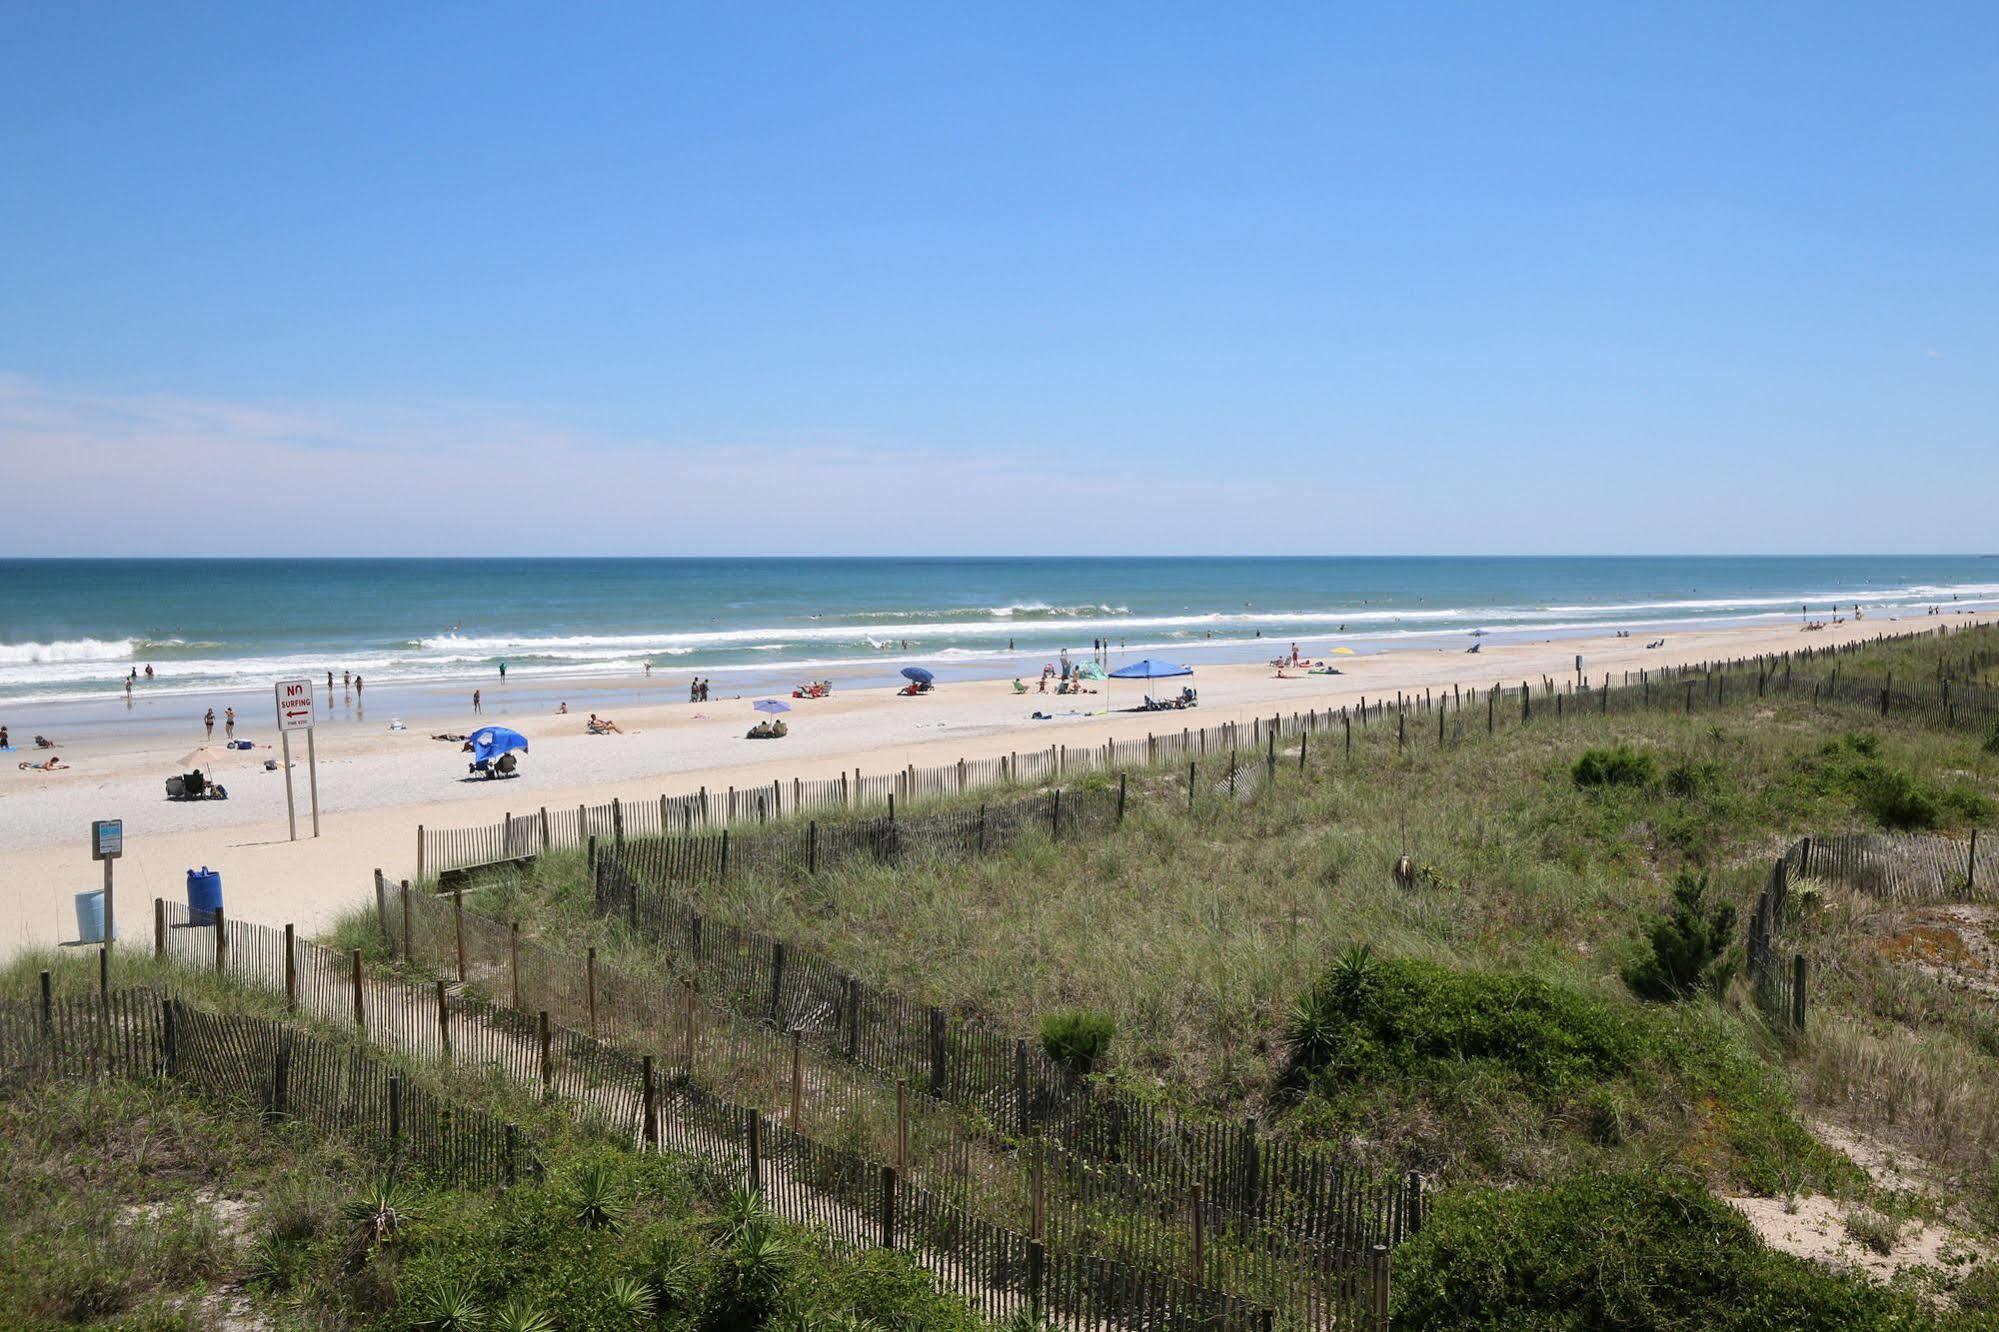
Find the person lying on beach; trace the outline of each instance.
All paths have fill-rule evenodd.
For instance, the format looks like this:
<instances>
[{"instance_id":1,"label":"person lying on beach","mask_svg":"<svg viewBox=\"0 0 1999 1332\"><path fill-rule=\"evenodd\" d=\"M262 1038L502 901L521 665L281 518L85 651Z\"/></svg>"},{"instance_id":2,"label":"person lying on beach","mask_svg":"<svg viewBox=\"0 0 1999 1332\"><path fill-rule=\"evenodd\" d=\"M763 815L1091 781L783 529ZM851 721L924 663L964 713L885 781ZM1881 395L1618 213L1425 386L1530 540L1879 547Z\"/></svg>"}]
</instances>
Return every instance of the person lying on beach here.
<instances>
[{"instance_id":1,"label":"person lying on beach","mask_svg":"<svg viewBox=\"0 0 1999 1332\"><path fill-rule=\"evenodd\" d=\"M461 734L453 734L439 733L431 735L431 739L439 741L454 742L461 742L466 741L467 737Z\"/></svg>"},{"instance_id":2,"label":"person lying on beach","mask_svg":"<svg viewBox=\"0 0 1999 1332\"><path fill-rule=\"evenodd\" d=\"M593 734L622 733L621 729L609 718L600 718L594 713L589 716L586 726L588 733Z\"/></svg>"},{"instance_id":3,"label":"person lying on beach","mask_svg":"<svg viewBox=\"0 0 1999 1332\"><path fill-rule=\"evenodd\" d=\"M43 735L37 734L34 738L36 747L42 749L51 749L56 747L56 742Z\"/></svg>"},{"instance_id":4,"label":"person lying on beach","mask_svg":"<svg viewBox=\"0 0 1999 1332\"><path fill-rule=\"evenodd\" d=\"M45 761L38 763L30 761L20 761L17 766L22 770L49 772L68 769L69 765L61 761L58 756L52 756Z\"/></svg>"},{"instance_id":5,"label":"person lying on beach","mask_svg":"<svg viewBox=\"0 0 1999 1332\"><path fill-rule=\"evenodd\" d=\"M561 701L556 711L558 715L567 715L568 711L566 701Z\"/></svg>"}]
</instances>

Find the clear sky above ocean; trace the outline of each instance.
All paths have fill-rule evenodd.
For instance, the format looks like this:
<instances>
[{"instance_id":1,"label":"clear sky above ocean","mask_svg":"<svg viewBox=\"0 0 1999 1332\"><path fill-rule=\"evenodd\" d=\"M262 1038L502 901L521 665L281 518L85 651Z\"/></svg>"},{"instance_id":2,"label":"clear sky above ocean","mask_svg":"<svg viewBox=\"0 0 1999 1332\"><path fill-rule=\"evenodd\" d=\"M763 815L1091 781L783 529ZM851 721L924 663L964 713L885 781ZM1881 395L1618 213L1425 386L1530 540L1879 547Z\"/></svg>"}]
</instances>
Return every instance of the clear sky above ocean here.
<instances>
[{"instance_id":1,"label":"clear sky above ocean","mask_svg":"<svg viewBox=\"0 0 1999 1332\"><path fill-rule=\"evenodd\" d=\"M1964 5L706 7L11 5L0 23L0 444L0 554L1972 551L1993 547L1999 423L1999 6Z\"/></svg>"}]
</instances>

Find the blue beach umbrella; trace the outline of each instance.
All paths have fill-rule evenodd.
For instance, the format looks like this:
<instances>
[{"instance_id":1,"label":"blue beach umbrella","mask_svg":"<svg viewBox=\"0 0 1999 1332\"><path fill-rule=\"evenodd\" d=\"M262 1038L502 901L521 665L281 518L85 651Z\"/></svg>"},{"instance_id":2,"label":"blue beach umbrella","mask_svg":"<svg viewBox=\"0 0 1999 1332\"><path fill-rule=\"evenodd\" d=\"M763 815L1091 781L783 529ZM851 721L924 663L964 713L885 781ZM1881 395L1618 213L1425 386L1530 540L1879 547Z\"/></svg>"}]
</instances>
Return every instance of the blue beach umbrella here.
<instances>
[{"instance_id":1,"label":"blue beach umbrella","mask_svg":"<svg viewBox=\"0 0 1999 1332\"><path fill-rule=\"evenodd\" d=\"M1147 680L1190 675L1194 672L1189 667L1153 659L1146 659L1110 671L1110 677L1117 679L1140 679Z\"/></svg>"},{"instance_id":2,"label":"blue beach umbrella","mask_svg":"<svg viewBox=\"0 0 1999 1332\"><path fill-rule=\"evenodd\" d=\"M527 739L515 731L504 727L485 727L472 734L470 741L477 761L487 762L514 750L526 752L529 748Z\"/></svg>"},{"instance_id":3,"label":"blue beach umbrella","mask_svg":"<svg viewBox=\"0 0 1999 1332\"><path fill-rule=\"evenodd\" d=\"M905 678L926 685L933 683L934 679L933 673L925 668L912 666L903 668L900 673Z\"/></svg>"},{"instance_id":4,"label":"blue beach umbrella","mask_svg":"<svg viewBox=\"0 0 1999 1332\"><path fill-rule=\"evenodd\" d=\"M1193 675L1192 669L1186 666L1154 659L1144 659L1111 671L1108 677L1112 679L1125 679L1149 680Z\"/></svg>"},{"instance_id":5,"label":"blue beach umbrella","mask_svg":"<svg viewBox=\"0 0 1999 1332\"><path fill-rule=\"evenodd\" d=\"M786 712L791 710L788 703L774 699L761 699L753 702L753 709L768 713L779 713Z\"/></svg>"}]
</instances>

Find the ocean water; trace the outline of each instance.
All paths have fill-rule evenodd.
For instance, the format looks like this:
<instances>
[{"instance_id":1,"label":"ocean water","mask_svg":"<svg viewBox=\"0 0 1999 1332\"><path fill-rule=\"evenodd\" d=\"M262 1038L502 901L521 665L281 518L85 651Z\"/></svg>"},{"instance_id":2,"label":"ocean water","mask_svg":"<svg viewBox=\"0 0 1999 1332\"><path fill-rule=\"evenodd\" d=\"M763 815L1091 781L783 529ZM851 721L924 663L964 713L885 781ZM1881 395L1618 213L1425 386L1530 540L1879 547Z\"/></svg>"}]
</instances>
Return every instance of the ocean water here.
<instances>
[{"instance_id":1,"label":"ocean water","mask_svg":"<svg viewBox=\"0 0 1999 1332\"><path fill-rule=\"evenodd\" d=\"M1268 657L1272 639L1317 653L1338 643L1364 653L1414 642L1465 642L1475 633L1511 638L1796 620L1804 607L1912 614L1940 601L1961 608L1999 606L1999 561L1988 557L1827 557L1476 558L474 559L0 561L0 706L120 699L126 673L154 666L146 697L263 692L280 676L359 672L375 698L392 689L494 679L503 660L513 683L593 675L704 675L754 688L821 674L849 684L892 678L901 664L922 663L946 675L1011 673L1106 637L1118 653L1208 660Z\"/></svg>"}]
</instances>

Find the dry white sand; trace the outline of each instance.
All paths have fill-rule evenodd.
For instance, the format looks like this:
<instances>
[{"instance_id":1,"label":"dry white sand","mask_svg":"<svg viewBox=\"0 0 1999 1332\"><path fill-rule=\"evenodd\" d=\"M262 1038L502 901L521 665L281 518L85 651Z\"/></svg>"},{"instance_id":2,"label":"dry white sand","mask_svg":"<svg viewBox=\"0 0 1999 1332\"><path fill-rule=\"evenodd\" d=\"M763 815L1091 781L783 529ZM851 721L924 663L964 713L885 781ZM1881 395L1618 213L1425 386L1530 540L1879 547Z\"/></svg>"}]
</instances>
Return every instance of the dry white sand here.
<instances>
[{"instance_id":1,"label":"dry white sand","mask_svg":"<svg viewBox=\"0 0 1999 1332\"><path fill-rule=\"evenodd\" d=\"M947 683L930 696L905 699L886 689L838 692L828 700L794 702L787 739L752 743L743 734L758 717L748 699L649 707L616 716L626 735L586 736L583 715L503 718L532 741L519 778L498 782L469 780L459 747L412 732L328 730L319 753L320 839L309 839L302 742L293 746L301 840L287 840L282 774L261 769L276 749L243 752L213 773L232 793L226 802L169 803L162 782L202 739L196 727L176 746L136 746L111 737L60 750L71 769L47 775L0 768L0 955L76 937L72 893L99 886L100 868L88 859L87 832L93 818L125 820L126 855L117 865L116 915L122 938L148 938L153 896L181 897L186 870L207 865L223 873L225 907L242 918L318 930L370 896L373 868L398 878L414 871L417 826L450 827L496 822L502 814L716 788L949 763L1057 743L1084 746L1161 731L1344 704L1404 692L1570 677L1579 652L1592 678L1694 661L1835 644L1884 633L1936 628L1935 618L1912 617L1837 625L1805 635L1794 625L1669 633L1664 647L1648 651L1641 636L1485 646L1479 654L1431 647L1332 659L1345 675L1277 679L1266 665L1203 666L1195 676L1201 708L1171 715L1108 712L1137 703L1139 683L1099 682L1096 696L1014 695L1007 680ZM471 731L477 722L469 715L440 730ZM1948 616L1953 627L1999 616ZM1055 721L1028 721L1035 709L1060 714Z\"/></svg>"}]
</instances>

